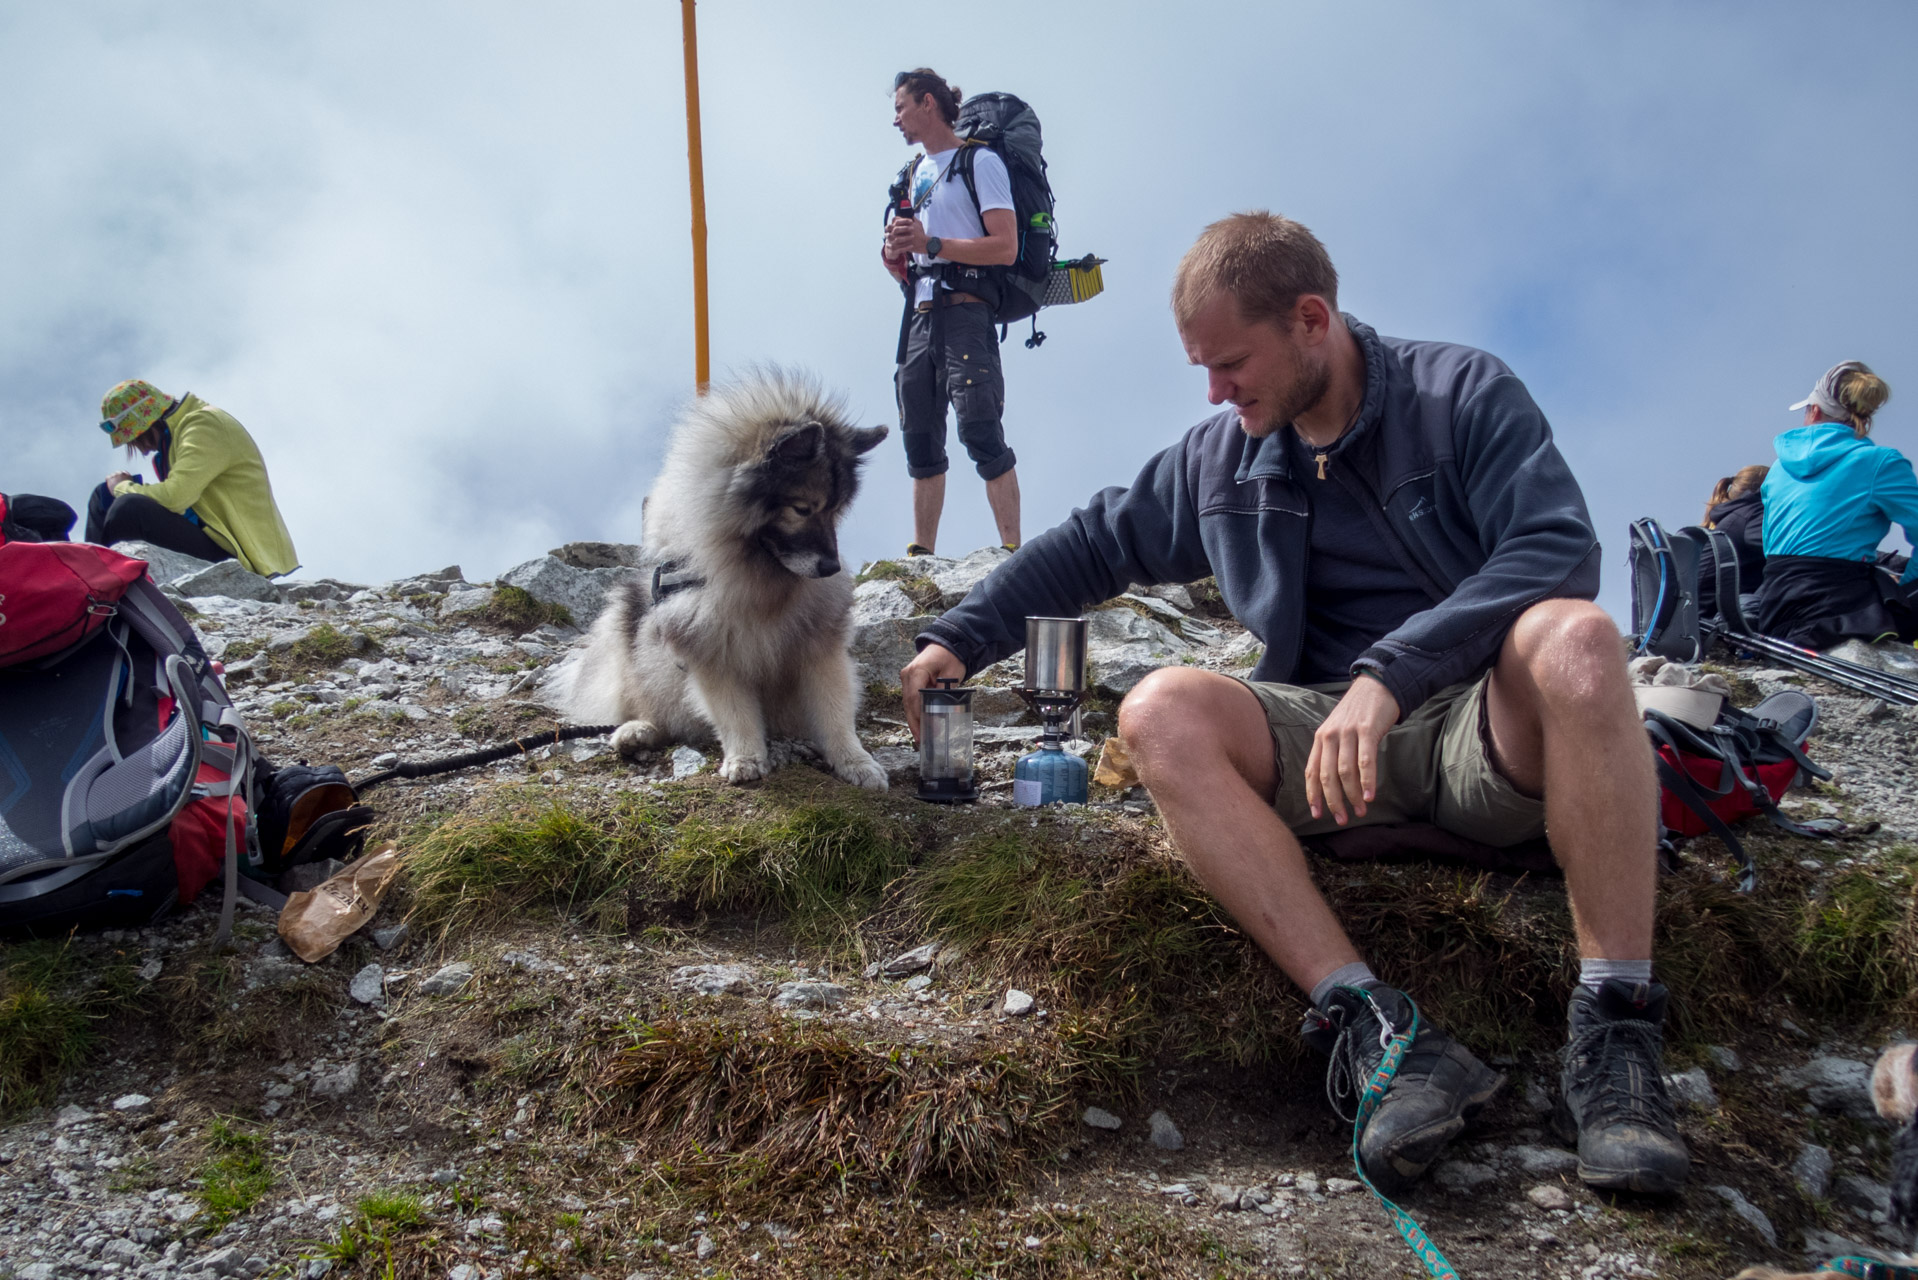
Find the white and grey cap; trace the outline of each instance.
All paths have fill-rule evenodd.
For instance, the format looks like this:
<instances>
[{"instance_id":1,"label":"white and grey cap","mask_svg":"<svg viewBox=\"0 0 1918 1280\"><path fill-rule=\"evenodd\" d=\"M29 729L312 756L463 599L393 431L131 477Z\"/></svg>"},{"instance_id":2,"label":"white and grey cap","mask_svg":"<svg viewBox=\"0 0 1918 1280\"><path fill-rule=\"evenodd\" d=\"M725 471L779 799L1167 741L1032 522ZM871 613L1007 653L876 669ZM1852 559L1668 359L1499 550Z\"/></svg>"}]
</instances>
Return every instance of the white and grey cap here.
<instances>
[{"instance_id":1,"label":"white and grey cap","mask_svg":"<svg viewBox=\"0 0 1918 1280\"><path fill-rule=\"evenodd\" d=\"M1838 386L1841 376L1848 371L1867 369L1861 361L1845 361L1832 367L1820 379L1806 398L1790 406L1790 410L1796 411L1815 405L1829 418L1841 422L1849 423L1854 421L1854 414L1838 400Z\"/></svg>"}]
</instances>

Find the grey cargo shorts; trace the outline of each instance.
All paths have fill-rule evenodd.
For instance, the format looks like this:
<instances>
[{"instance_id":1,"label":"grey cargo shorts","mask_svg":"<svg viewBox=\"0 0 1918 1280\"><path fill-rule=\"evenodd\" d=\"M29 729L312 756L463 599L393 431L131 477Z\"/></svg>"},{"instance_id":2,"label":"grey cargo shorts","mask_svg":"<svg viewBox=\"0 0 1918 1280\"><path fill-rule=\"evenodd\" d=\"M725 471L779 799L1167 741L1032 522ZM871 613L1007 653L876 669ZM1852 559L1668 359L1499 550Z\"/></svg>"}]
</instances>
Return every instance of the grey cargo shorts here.
<instances>
[{"instance_id":1,"label":"grey cargo shorts","mask_svg":"<svg viewBox=\"0 0 1918 1280\"><path fill-rule=\"evenodd\" d=\"M1545 835L1544 802L1521 792L1495 767L1486 708L1489 674L1443 688L1387 733L1380 745L1378 795L1362 818L1348 811L1348 823L1342 828L1330 813L1314 820L1307 804L1304 773L1315 733L1351 682L1306 686L1240 681L1261 701L1273 739L1279 779L1273 808L1295 834L1304 838L1372 824L1425 823L1487 846L1502 848Z\"/></svg>"}]
</instances>

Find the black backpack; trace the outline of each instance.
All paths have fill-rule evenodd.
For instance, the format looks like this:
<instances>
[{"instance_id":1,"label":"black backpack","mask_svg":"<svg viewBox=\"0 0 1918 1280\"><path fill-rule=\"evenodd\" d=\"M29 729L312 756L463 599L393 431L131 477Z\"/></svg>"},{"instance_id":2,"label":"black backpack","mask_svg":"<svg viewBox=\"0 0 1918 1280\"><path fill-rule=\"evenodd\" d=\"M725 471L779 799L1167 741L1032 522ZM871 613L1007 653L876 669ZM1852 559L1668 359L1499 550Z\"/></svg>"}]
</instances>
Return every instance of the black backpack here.
<instances>
[{"instance_id":1,"label":"black backpack","mask_svg":"<svg viewBox=\"0 0 1918 1280\"><path fill-rule=\"evenodd\" d=\"M1002 326L1034 316L1042 306L1082 300L1053 280L1057 246L1054 200L1043 155L1040 122L1031 107L1015 95L995 92L976 95L962 103L954 127L962 146L941 180L962 180L978 211L979 199L974 172L976 149L982 146L997 155L1007 167L1019 240L1018 257L1008 266L943 265L940 276L950 287L985 299L992 308L992 321ZM914 161L904 167L890 190L887 217L899 212L906 200ZM1088 257L1081 269L1095 279L1098 260ZM1036 346L1044 340L1036 326L1028 347ZM1090 287L1095 294L1103 282Z\"/></svg>"},{"instance_id":2,"label":"black backpack","mask_svg":"<svg viewBox=\"0 0 1918 1280\"><path fill-rule=\"evenodd\" d=\"M1656 655L1681 663L1697 662L1703 651L1697 595L1700 545L1693 537L1670 537L1655 519L1641 518L1630 525L1628 558L1631 593L1631 641L1635 654Z\"/></svg>"},{"instance_id":3,"label":"black backpack","mask_svg":"<svg viewBox=\"0 0 1918 1280\"><path fill-rule=\"evenodd\" d=\"M1034 315L1047 302L1046 293L1057 251L1054 200L1043 155L1041 125L1031 106L1012 94L994 92L975 95L961 104L955 130L964 144L946 176L963 180L977 210L979 201L974 174L976 147L983 146L1000 157L1009 173L1019 240L1018 256L1010 266L993 268L1000 281L1000 296L994 310L994 321L1003 325Z\"/></svg>"}]
</instances>

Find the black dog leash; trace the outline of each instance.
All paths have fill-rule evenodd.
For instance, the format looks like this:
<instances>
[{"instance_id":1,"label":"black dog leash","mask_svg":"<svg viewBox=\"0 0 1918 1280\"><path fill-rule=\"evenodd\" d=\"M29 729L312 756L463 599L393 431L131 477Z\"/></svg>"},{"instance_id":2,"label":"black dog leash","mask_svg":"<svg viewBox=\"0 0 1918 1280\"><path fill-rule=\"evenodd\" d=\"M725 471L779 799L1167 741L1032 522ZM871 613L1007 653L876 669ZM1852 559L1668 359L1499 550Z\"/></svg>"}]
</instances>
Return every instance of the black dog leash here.
<instances>
[{"instance_id":1,"label":"black dog leash","mask_svg":"<svg viewBox=\"0 0 1918 1280\"><path fill-rule=\"evenodd\" d=\"M615 725L569 726L476 751L425 762L401 762L392 768L351 784L357 793L397 778L412 779L437 775L494 762L547 746L578 739L608 735L616 729Z\"/></svg>"}]
</instances>

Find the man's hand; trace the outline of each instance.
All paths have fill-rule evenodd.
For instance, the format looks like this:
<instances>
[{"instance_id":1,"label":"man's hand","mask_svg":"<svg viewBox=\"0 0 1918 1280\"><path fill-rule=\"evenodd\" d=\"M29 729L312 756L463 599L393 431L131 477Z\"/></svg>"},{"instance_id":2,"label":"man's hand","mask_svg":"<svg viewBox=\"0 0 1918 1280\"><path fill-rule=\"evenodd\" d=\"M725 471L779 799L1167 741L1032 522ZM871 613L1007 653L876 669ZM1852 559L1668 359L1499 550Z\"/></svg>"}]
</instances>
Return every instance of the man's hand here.
<instances>
[{"instance_id":1,"label":"man's hand","mask_svg":"<svg viewBox=\"0 0 1918 1280\"><path fill-rule=\"evenodd\" d=\"M925 252L928 237L923 225L917 218L895 217L886 226L886 254L902 258L908 254Z\"/></svg>"},{"instance_id":2,"label":"man's hand","mask_svg":"<svg viewBox=\"0 0 1918 1280\"><path fill-rule=\"evenodd\" d=\"M900 673L902 694L907 721L916 742L920 734L920 690L934 686L940 678L965 679L967 675L966 667L954 653L938 644L928 644Z\"/></svg>"},{"instance_id":3,"label":"man's hand","mask_svg":"<svg viewBox=\"0 0 1918 1280\"><path fill-rule=\"evenodd\" d=\"M907 278L907 271L908 259L904 257L894 257L882 243L882 263L890 275L897 281L904 283Z\"/></svg>"},{"instance_id":4,"label":"man's hand","mask_svg":"<svg viewBox=\"0 0 1918 1280\"><path fill-rule=\"evenodd\" d=\"M130 481L134 478L130 473L120 471L107 475L105 483L110 495L121 482Z\"/></svg>"},{"instance_id":5,"label":"man's hand","mask_svg":"<svg viewBox=\"0 0 1918 1280\"><path fill-rule=\"evenodd\" d=\"M1377 761L1379 743L1398 720L1400 709L1394 696L1380 680L1361 674L1316 732L1305 770L1306 797L1313 818L1321 818L1328 808L1341 826L1348 822L1348 803L1357 816L1364 816L1368 803L1376 797L1378 772Z\"/></svg>"}]
</instances>

